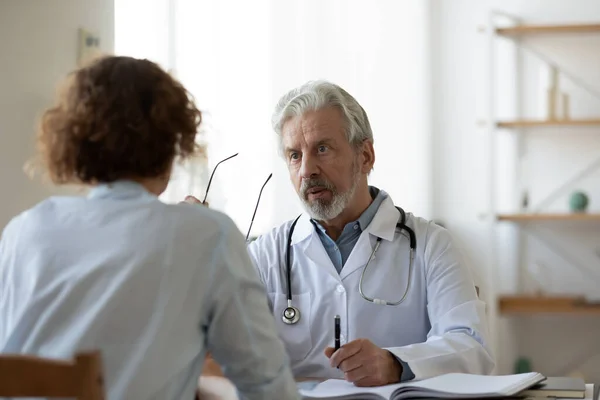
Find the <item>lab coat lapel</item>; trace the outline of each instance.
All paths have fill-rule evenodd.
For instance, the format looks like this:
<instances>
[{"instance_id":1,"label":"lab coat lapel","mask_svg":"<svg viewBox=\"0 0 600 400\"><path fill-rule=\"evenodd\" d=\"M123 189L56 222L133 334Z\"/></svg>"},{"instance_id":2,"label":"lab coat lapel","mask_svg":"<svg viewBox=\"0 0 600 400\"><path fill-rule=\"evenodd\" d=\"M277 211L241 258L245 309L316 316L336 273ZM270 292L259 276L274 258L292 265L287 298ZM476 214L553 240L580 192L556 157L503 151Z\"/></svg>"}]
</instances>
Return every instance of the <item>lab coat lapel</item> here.
<instances>
[{"instance_id":1,"label":"lab coat lapel","mask_svg":"<svg viewBox=\"0 0 600 400\"><path fill-rule=\"evenodd\" d=\"M388 196L382 203L379 208L372 221L362 233L343 267L340 275L342 279L365 266L370 256L375 245L376 240L379 236L384 241L392 242L394 238L396 225L399 220L400 213L395 207L391 197ZM372 257L371 264L376 263L377 253Z\"/></svg>"},{"instance_id":2,"label":"lab coat lapel","mask_svg":"<svg viewBox=\"0 0 600 400\"><path fill-rule=\"evenodd\" d=\"M374 247L371 243L370 237L371 235L368 231L364 231L359 238L342 269L340 275L342 280L357 270L365 266ZM376 263L376 254L371 261L371 263Z\"/></svg>"},{"instance_id":3,"label":"lab coat lapel","mask_svg":"<svg viewBox=\"0 0 600 400\"><path fill-rule=\"evenodd\" d=\"M308 258L315 266L316 270L312 270L312 266L305 266L304 263L299 264L304 273L309 273L325 271L336 278L339 282L340 277L324 247L315 229L307 215L303 214L298 221L292 239L292 245L298 248L303 257ZM311 269L303 270L307 267Z\"/></svg>"}]
</instances>

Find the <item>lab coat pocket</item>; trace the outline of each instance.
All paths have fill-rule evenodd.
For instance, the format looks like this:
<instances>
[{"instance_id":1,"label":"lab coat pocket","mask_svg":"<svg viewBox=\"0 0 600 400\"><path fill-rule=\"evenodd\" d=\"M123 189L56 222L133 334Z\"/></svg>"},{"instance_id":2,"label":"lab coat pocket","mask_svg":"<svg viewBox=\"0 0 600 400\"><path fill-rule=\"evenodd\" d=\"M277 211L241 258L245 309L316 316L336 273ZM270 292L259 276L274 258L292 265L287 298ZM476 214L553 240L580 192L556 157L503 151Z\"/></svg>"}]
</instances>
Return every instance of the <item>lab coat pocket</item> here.
<instances>
[{"instance_id":1,"label":"lab coat pocket","mask_svg":"<svg viewBox=\"0 0 600 400\"><path fill-rule=\"evenodd\" d=\"M307 356L312 348L312 343L310 327L311 309L311 292L299 294L293 294L292 299L292 305L300 311L300 319L294 324L289 325L283 322L282 317L283 312L287 306L287 295L283 293L270 293L269 296L274 307L273 310L280 336L284 343L288 354L291 360L296 362L304 360Z\"/></svg>"}]
</instances>

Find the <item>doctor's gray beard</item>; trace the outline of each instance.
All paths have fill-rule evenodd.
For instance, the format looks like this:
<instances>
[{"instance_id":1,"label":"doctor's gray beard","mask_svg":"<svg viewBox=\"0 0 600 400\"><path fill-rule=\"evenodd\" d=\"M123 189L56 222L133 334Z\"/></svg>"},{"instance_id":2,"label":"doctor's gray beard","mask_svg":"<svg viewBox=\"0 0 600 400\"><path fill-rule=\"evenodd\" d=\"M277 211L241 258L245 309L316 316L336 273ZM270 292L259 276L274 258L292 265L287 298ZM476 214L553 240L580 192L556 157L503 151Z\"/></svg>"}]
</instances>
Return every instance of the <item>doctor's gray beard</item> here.
<instances>
[{"instance_id":1,"label":"doctor's gray beard","mask_svg":"<svg viewBox=\"0 0 600 400\"><path fill-rule=\"evenodd\" d=\"M325 179L317 178L312 178L307 180L303 180L300 190L300 198L305 209L312 219L323 221L331 220L341 214L353 197L360 179L358 164L355 159L353 165L353 172L352 185L349 190L343 193L339 193L334 185ZM307 200L307 190L315 186L322 187L332 192L332 200L328 201L321 199L316 199L311 202Z\"/></svg>"}]
</instances>

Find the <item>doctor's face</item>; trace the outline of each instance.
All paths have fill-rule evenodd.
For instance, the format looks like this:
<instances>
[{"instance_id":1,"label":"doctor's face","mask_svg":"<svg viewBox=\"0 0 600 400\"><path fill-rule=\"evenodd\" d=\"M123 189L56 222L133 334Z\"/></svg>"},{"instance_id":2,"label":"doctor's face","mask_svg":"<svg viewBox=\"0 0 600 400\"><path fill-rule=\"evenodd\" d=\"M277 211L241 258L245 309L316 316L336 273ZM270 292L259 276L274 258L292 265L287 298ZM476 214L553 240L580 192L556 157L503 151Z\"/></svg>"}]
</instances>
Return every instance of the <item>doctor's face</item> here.
<instances>
[{"instance_id":1,"label":"doctor's face","mask_svg":"<svg viewBox=\"0 0 600 400\"><path fill-rule=\"evenodd\" d=\"M311 217L320 220L330 220L338 216L348 205L354 196L361 177L357 150L348 142L345 131L345 126L341 111L335 108L328 108L320 110L307 112L301 116L293 117L286 121L282 129L282 141L284 154L288 167L291 179L300 198Z\"/></svg>"}]
</instances>

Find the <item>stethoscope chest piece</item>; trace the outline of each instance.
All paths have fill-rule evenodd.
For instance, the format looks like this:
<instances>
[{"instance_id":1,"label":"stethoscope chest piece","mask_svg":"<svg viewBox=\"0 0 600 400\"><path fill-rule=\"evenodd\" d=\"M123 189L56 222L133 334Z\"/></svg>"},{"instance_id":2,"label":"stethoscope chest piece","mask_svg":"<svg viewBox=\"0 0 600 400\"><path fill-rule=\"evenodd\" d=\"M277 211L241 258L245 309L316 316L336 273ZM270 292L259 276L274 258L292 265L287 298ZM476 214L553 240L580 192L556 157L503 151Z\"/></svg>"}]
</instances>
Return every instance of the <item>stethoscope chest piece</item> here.
<instances>
[{"instance_id":1,"label":"stethoscope chest piece","mask_svg":"<svg viewBox=\"0 0 600 400\"><path fill-rule=\"evenodd\" d=\"M282 319L284 323L290 325L295 324L299 321L300 317L300 310L293 306L287 306L283 311L282 315Z\"/></svg>"}]
</instances>

